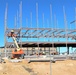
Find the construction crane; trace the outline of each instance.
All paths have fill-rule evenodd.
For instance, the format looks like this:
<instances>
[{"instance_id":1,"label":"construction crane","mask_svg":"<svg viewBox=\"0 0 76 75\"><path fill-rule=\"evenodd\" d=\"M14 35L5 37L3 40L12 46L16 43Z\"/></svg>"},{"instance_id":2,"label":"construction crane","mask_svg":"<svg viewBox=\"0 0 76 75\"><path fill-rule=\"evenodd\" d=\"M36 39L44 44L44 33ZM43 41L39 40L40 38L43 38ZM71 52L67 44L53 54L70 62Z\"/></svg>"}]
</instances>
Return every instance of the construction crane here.
<instances>
[{"instance_id":1,"label":"construction crane","mask_svg":"<svg viewBox=\"0 0 76 75\"><path fill-rule=\"evenodd\" d=\"M21 56L24 56L24 51L21 49L20 48L16 40L16 36L14 32L14 30L10 30L12 31L6 36L11 37L12 37L13 40L15 45L16 45L16 47L12 52L12 57L10 58L22 58L20 57L24 58Z\"/></svg>"}]
</instances>

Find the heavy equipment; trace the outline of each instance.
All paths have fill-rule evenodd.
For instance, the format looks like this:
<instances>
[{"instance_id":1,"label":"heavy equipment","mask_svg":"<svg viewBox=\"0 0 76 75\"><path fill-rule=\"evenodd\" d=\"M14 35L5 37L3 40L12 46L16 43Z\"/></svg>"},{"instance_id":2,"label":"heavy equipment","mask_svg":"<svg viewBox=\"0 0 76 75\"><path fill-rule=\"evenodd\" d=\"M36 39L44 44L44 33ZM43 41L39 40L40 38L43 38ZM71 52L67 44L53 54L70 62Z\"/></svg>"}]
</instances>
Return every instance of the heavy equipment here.
<instances>
[{"instance_id":1,"label":"heavy equipment","mask_svg":"<svg viewBox=\"0 0 76 75\"><path fill-rule=\"evenodd\" d=\"M14 31L15 30L11 30L11 32L7 34L7 36L12 38L14 43L16 47L13 51L12 49L12 58L11 56L12 59L16 58L20 59L18 58L23 58L24 54L24 51L21 49L20 48L16 40L16 35Z\"/></svg>"}]
</instances>

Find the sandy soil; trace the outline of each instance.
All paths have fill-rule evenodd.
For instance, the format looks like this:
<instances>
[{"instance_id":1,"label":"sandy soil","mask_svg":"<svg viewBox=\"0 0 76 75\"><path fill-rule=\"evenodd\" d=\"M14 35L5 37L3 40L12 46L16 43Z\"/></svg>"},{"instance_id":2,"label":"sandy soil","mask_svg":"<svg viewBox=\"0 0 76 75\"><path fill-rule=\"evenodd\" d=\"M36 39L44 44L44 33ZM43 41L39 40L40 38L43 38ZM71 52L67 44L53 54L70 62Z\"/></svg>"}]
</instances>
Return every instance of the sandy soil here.
<instances>
[{"instance_id":1,"label":"sandy soil","mask_svg":"<svg viewBox=\"0 0 76 75\"><path fill-rule=\"evenodd\" d=\"M76 75L76 60L72 60L60 61L56 61L56 63L51 63L51 67L50 64L50 62L35 62L29 63L25 60L21 61L23 62L16 63L12 63L8 61L5 63L0 64L0 75Z\"/></svg>"}]
</instances>

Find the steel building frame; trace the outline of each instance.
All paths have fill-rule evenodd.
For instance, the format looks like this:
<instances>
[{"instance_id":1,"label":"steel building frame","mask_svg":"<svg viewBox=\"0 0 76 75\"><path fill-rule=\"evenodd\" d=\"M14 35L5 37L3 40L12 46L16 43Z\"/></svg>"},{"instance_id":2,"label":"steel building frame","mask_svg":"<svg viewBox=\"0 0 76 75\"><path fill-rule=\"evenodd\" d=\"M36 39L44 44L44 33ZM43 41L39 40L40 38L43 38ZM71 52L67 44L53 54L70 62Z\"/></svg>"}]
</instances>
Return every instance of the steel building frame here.
<instances>
[{"instance_id":1,"label":"steel building frame","mask_svg":"<svg viewBox=\"0 0 76 75\"><path fill-rule=\"evenodd\" d=\"M76 47L75 45L76 45L75 41L71 41L74 40L76 40L76 30L74 29L68 29L67 26L67 22L66 17L65 10L63 11L64 13L64 23L65 27L64 29L58 28L54 27L56 28L49 28L51 27L47 28L44 28L44 13L43 16L43 26L42 24L43 28L39 28L38 23L38 3L36 3L36 24L37 28L33 28L32 25L32 11L31 13L30 17L31 15L31 25L30 23L31 28L25 27L27 28L23 28L22 25L22 1L21 1L19 6L20 8L20 14L19 12L20 18L20 28L8 28L7 23L7 7L6 5L5 16L5 22L4 26L5 28L4 32L5 36L4 35L4 40L5 46L4 44L5 48L5 57L8 55L6 55L7 51L6 50L11 49L14 43L9 41L7 34L8 34L12 31L10 30L15 30L14 31L16 35L17 41L19 45L22 49L22 47L27 47L27 51L28 51L28 47L38 47L39 50L39 47L45 47L43 48L48 47L54 47L52 48L60 46L62 47L63 45L67 47L67 48L71 46L74 47L72 46ZM52 9L50 4L50 12L51 10L50 15L51 13L50 17L51 15L50 19L51 17L51 24L49 25L52 25ZM65 39L65 40L64 42L58 39ZM53 40L56 39L57 39L57 41ZM69 53L69 50L66 52ZM15 23L16 21L16 19L15 17ZM26 39L25 41L22 39ZM15 24L15 27L16 27L16 23ZM67 39L71 38L70 39L70 40ZM17 16L18 18L18 15Z\"/></svg>"}]
</instances>

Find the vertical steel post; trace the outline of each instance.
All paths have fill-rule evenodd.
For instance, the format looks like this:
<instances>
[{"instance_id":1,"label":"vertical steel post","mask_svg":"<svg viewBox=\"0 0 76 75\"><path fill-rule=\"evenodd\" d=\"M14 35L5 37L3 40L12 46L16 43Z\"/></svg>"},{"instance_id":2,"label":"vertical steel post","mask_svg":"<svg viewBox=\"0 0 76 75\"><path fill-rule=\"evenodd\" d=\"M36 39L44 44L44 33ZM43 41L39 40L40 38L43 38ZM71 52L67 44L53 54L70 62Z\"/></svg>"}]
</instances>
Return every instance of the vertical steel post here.
<instances>
[{"instance_id":1,"label":"vertical steel post","mask_svg":"<svg viewBox=\"0 0 76 75\"><path fill-rule=\"evenodd\" d=\"M15 30L17 26L16 22L17 24L16 20L17 22L16 17L15 15Z\"/></svg>"},{"instance_id":2,"label":"vertical steel post","mask_svg":"<svg viewBox=\"0 0 76 75\"><path fill-rule=\"evenodd\" d=\"M67 53L68 55L67 43L68 39L67 34L67 29L68 29L66 16L65 9L63 5L63 9L64 17L64 22L66 35L65 34L66 40L66 45Z\"/></svg>"},{"instance_id":3,"label":"vertical steel post","mask_svg":"<svg viewBox=\"0 0 76 75\"><path fill-rule=\"evenodd\" d=\"M20 46L22 49L22 0L20 3Z\"/></svg>"},{"instance_id":4,"label":"vertical steel post","mask_svg":"<svg viewBox=\"0 0 76 75\"><path fill-rule=\"evenodd\" d=\"M57 26L56 15L54 13L54 27L56 30Z\"/></svg>"},{"instance_id":5,"label":"vertical steel post","mask_svg":"<svg viewBox=\"0 0 76 75\"><path fill-rule=\"evenodd\" d=\"M43 25L43 29L44 27L44 12L42 15ZM44 40L45 42L45 38L44 34L45 36L44 32L43 35Z\"/></svg>"},{"instance_id":6,"label":"vertical steel post","mask_svg":"<svg viewBox=\"0 0 76 75\"><path fill-rule=\"evenodd\" d=\"M50 23L52 27L52 6L50 3L50 14L51 22L50 20L51 23Z\"/></svg>"},{"instance_id":7,"label":"vertical steel post","mask_svg":"<svg viewBox=\"0 0 76 75\"><path fill-rule=\"evenodd\" d=\"M6 33L7 21L7 17L8 5L6 3L5 15L5 19L4 23L5 21L4 25L5 29L4 27L4 45L5 43L4 48L5 52L3 53L5 53L5 57L7 56L6 52L7 54L6 49Z\"/></svg>"},{"instance_id":8,"label":"vertical steel post","mask_svg":"<svg viewBox=\"0 0 76 75\"><path fill-rule=\"evenodd\" d=\"M52 28L52 5L50 3L50 12L51 24L50 22ZM51 52L50 54L50 75L52 75L52 69L51 58ZM53 45L53 39L52 41L52 47Z\"/></svg>"},{"instance_id":9,"label":"vertical steel post","mask_svg":"<svg viewBox=\"0 0 76 75\"><path fill-rule=\"evenodd\" d=\"M38 37L38 29L39 31L38 26L38 3L36 3L36 19L37 31L37 35ZM36 38L38 38L38 43L37 41L38 45L38 57L39 55L39 37Z\"/></svg>"},{"instance_id":10,"label":"vertical steel post","mask_svg":"<svg viewBox=\"0 0 76 75\"><path fill-rule=\"evenodd\" d=\"M31 21L31 25L30 23L32 29L32 12L30 14ZM31 41L32 39L32 30L31 31Z\"/></svg>"},{"instance_id":11,"label":"vertical steel post","mask_svg":"<svg viewBox=\"0 0 76 75\"><path fill-rule=\"evenodd\" d=\"M17 28L19 23L18 22L18 10L17 13Z\"/></svg>"},{"instance_id":12,"label":"vertical steel post","mask_svg":"<svg viewBox=\"0 0 76 75\"><path fill-rule=\"evenodd\" d=\"M75 8L75 21L76 19L76 6ZM76 21L75 23L75 30L76 28ZM76 40L75 39L75 41L76 41Z\"/></svg>"}]
</instances>

